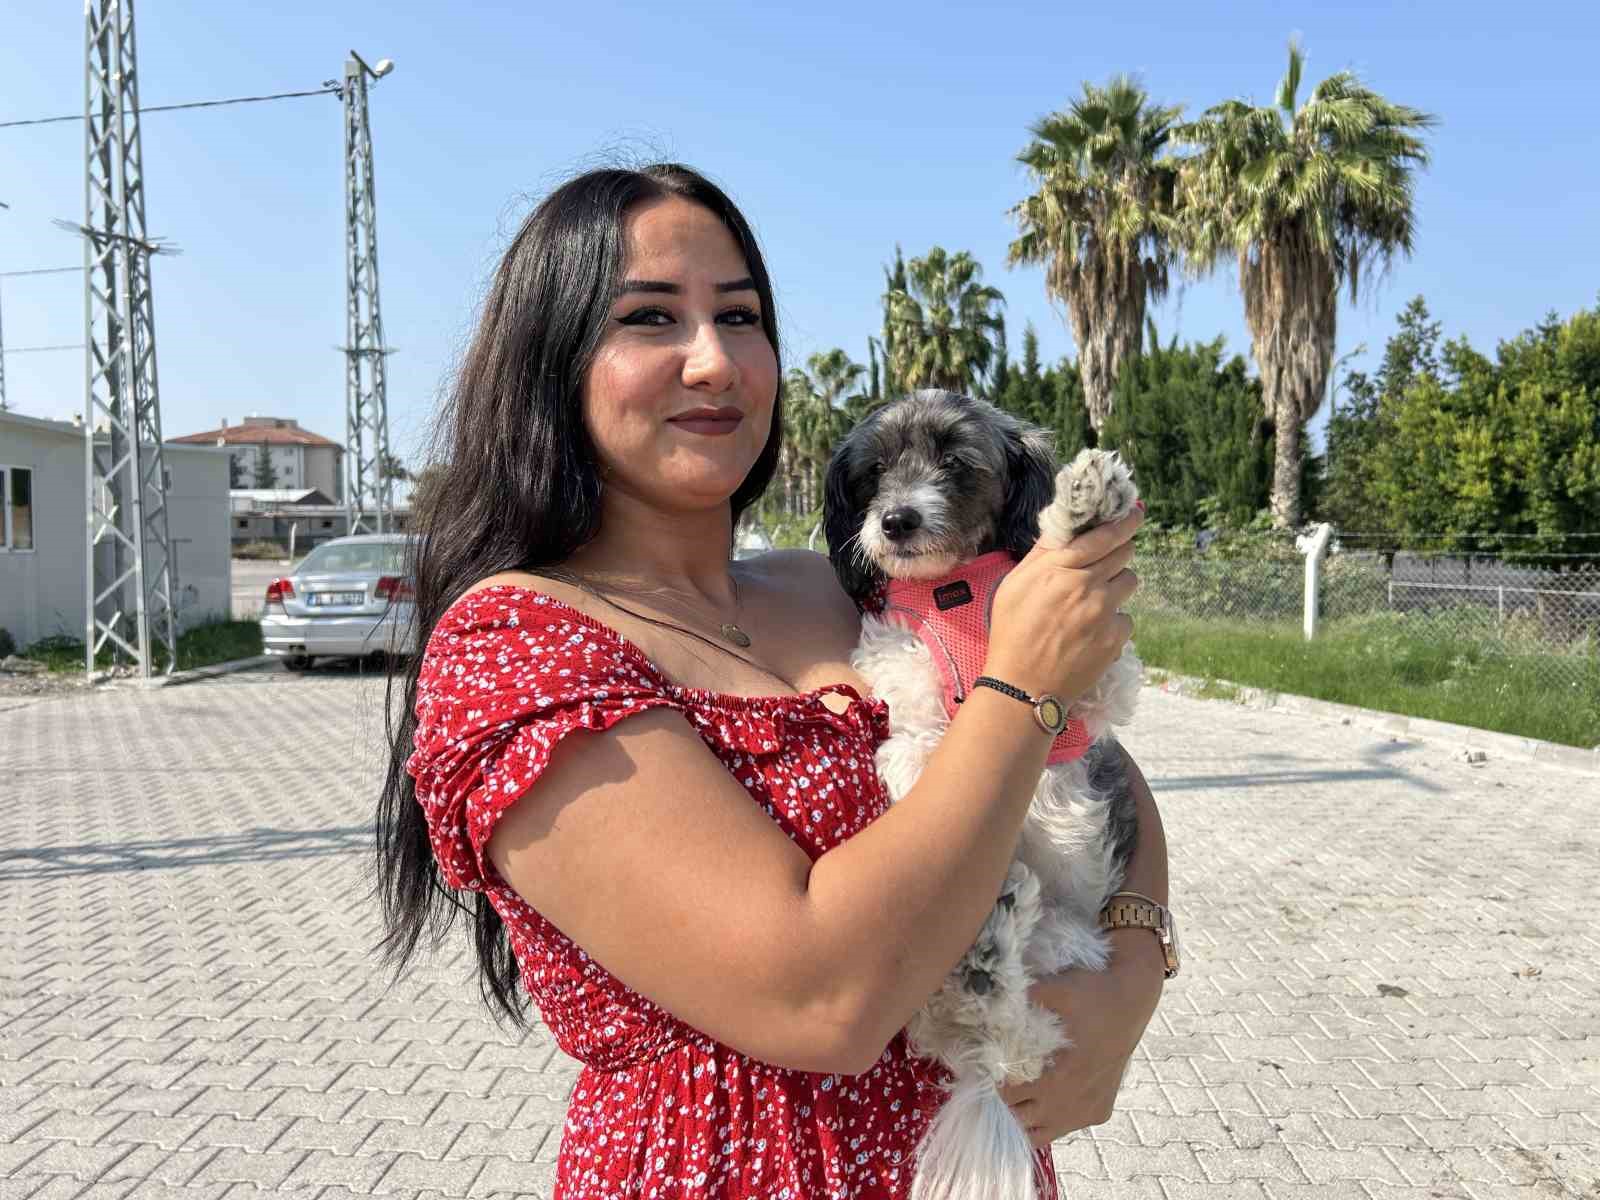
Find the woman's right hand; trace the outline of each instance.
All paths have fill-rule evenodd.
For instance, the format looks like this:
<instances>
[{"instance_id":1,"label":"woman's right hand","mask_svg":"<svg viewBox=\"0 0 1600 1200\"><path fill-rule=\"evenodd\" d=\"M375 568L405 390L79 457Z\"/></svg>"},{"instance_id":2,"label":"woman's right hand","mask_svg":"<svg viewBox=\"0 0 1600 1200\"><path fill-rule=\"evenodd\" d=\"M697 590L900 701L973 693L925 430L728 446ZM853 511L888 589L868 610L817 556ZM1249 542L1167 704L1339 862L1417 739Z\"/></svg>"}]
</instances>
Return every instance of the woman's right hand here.
<instances>
[{"instance_id":1,"label":"woman's right hand","mask_svg":"<svg viewBox=\"0 0 1600 1200\"><path fill-rule=\"evenodd\" d=\"M1122 519L1080 534L1065 548L1038 543L1001 582L995 594L984 673L1037 695L1050 693L1069 705L1088 691L1119 657L1134 628L1130 617L1119 611L1138 587L1138 577L1127 567L1133 555L1132 537L1145 518L1141 505Z\"/></svg>"}]
</instances>

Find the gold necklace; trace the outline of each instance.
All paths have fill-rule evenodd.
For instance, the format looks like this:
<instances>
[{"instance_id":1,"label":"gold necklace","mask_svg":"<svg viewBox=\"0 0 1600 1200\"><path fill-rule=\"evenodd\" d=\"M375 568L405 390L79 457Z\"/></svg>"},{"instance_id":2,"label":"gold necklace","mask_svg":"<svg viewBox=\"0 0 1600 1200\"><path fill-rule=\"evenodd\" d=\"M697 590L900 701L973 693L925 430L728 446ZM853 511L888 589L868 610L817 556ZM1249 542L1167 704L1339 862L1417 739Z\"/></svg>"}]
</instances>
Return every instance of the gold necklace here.
<instances>
[{"instance_id":1,"label":"gold necklace","mask_svg":"<svg viewBox=\"0 0 1600 1200\"><path fill-rule=\"evenodd\" d=\"M729 642L741 648L748 648L751 644L751 638L739 625L733 622L723 622L718 629L722 637ZM737 577L730 572L729 578L733 588L736 612L742 607Z\"/></svg>"},{"instance_id":2,"label":"gold necklace","mask_svg":"<svg viewBox=\"0 0 1600 1200\"><path fill-rule=\"evenodd\" d=\"M562 579L578 587L619 611L644 622L670 628L710 645L717 645L699 633L676 623L646 616L620 604L591 581L563 568L544 572L554 578ZM725 641L741 648L748 648L753 643L750 635L734 622L721 622L717 630ZM736 610L742 603L737 577L729 573L734 593ZM768 674L775 674L738 654L733 656Z\"/></svg>"},{"instance_id":3,"label":"gold necklace","mask_svg":"<svg viewBox=\"0 0 1600 1200\"><path fill-rule=\"evenodd\" d=\"M787 678L695 631L674 623L642 614L621 604L601 591L593 584L572 572L558 568L542 571L545 575L570 583L618 611L644 623L674 630L722 652L752 668L778 681L792 693L798 693L798 688ZM749 641L748 635L731 621L727 626ZM737 580L733 579L737 603Z\"/></svg>"}]
</instances>

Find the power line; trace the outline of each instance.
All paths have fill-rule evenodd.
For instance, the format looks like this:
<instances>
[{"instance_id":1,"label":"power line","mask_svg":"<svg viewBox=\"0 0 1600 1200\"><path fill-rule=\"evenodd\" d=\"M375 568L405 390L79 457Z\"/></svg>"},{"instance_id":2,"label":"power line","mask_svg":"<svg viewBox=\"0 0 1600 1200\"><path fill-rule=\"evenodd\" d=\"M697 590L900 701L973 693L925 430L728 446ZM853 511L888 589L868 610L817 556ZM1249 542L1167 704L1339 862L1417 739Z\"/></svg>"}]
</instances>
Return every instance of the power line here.
<instances>
[{"instance_id":1,"label":"power line","mask_svg":"<svg viewBox=\"0 0 1600 1200\"><path fill-rule=\"evenodd\" d=\"M1403 537L1414 540L1434 539L1471 540L1533 539L1600 538L1600 532L1581 532L1541 534L1535 533L1458 533L1447 531L1368 531L1348 532L1336 529L1336 536L1341 539L1360 538L1374 539Z\"/></svg>"},{"instance_id":2,"label":"power line","mask_svg":"<svg viewBox=\"0 0 1600 1200\"><path fill-rule=\"evenodd\" d=\"M0 353L7 355L53 351L59 351L83 349L85 344L67 344L12 348L5 348Z\"/></svg>"},{"instance_id":3,"label":"power line","mask_svg":"<svg viewBox=\"0 0 1600 1200\"><path fill-rule=\"evenodd\" d=\"M144 107L134 110L139 114L154 112L211 107L331 94L338 95L342 89L337 86L325 86L318 89L164 105ZM84 120L82 113L64 116L0 122L0 128L30 126Z\"/></svg>"},{"instance_id":4,"label":"power line","mask_svg":"<svg viewBox=\"0 0 1600 1200\"><path fill-rule=\"evenodd\" d=\"M0 278L71 273L80 273L85 269L81 266L23 270L0 272Z\"/></svg>"}]
</instances>

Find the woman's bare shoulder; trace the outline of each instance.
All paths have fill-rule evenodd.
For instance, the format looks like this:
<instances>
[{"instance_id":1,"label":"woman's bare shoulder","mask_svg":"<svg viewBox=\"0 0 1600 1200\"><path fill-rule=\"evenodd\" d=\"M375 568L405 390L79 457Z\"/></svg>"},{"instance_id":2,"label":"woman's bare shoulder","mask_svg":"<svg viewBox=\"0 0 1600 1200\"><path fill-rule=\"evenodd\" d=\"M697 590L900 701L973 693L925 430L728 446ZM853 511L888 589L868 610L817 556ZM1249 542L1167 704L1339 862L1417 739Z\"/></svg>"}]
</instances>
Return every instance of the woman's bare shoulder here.
<instances>
[{"instance_id":1,"label":"woman's bare shoulder","mask_svg":"<svg viewBox=\"0 0 1600 1200\"><path fill-rule=\"evenodd\" d=\"M853 603L843 590L827 556L805 549L776 549L746 561L763 571L771 582L806 605L822 605L829 613L857 623L859 618Z\"/></svg>"},{"instance_id":2,"label":"woman's bare shoulder","mask_svg":"<svg viewBox=\"0 0 1600 1200\"><path fill-rule=\"evenodd\" d=\"M491 587L504 586L514 587L547 595L572 607L587 612L587 594L580 588L560 580L526 571L511 570L493 574L476 581L462 593L461 599Z\"/></svg>"}]
</instances>

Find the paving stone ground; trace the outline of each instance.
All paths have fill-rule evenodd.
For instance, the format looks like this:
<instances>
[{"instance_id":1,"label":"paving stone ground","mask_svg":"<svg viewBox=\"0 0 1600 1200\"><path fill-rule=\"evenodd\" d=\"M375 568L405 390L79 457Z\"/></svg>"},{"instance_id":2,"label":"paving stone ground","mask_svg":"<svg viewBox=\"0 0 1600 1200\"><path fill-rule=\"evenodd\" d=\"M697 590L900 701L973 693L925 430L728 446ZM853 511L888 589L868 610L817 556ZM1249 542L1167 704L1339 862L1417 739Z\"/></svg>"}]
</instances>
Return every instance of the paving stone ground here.
<instances>
[{"instance_id":1,"label":"paving stone ground","mask_svg":"<svg viewBox=\"0 0 1600 1200\"><path fill-rule=\"evenodd\" d=\"M388 988L368 955L376 920L366 897L368 829L383 711L382 693L353 667L332 664L299 678L271 668L153 692L108 691L0 705L0 1200L254 1198L549 1196L565 1098L576 1071L541 1026L519 1037L487 1018L457 947ZM1068 1198L1600 1198L1600 785L1592 778L1525 763L1466 764L1444 747L1398 742L1350 727L1148 691L1127 742L1153 782L1166 825L1187 958L1131 1066L1115 1118L1054 1148Z\"/></svg>"}]
</instances>

